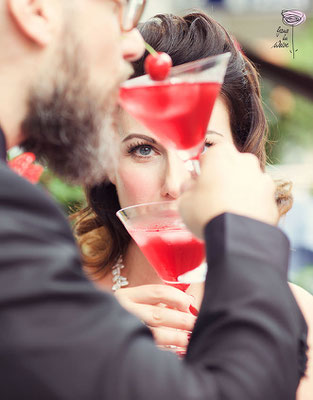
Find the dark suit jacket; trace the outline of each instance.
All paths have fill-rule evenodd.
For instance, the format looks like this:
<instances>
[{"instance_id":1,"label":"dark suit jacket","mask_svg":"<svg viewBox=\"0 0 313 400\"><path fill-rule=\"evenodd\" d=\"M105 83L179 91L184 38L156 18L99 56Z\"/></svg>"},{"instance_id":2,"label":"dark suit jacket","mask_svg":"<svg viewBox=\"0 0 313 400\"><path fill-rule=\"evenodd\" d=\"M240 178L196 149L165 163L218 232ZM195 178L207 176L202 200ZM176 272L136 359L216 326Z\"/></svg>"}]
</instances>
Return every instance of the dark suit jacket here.
<instances>
[{"instance_id":1,"label":"dark suit jacket","mask_svg":"<svg viewBox=\"0 0 313 400\"><path fill-rule=\"evenodd\" d=\"M287 284L288 240L278 229L256 221L230 214L225 214L211 221L205 230L209 271L204 299L185 362L180 361L171 353L158 350L154 345L149 329L122 308L110 294L98 291L84 276L78 251L70 227L62 213L44 192L13 173L4 162L0 162L0 400L7 400L131 400L164 400L168 399L209 400L225 399L244 400L293 400L300 376L299 362L303 364L306 325Z\"/></svg>"}]
</instances>

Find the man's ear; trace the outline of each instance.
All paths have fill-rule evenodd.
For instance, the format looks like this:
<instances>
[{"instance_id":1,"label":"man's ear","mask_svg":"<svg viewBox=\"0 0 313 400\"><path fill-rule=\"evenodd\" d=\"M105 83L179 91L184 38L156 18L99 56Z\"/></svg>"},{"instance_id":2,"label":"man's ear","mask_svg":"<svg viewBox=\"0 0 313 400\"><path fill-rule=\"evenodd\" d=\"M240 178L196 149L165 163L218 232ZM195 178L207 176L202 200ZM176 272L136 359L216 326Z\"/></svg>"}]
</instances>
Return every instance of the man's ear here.
<instances>
[{"instance_id":1,"label":"man's ear","mask_svg":"<svg viewBox=\"0 0 313 400\"><path fill-rule=\"evenodd\" d=\"M51 11L51 3L46 0L6 0L11 17L19 30L24 36L40 46L44 47L49 43L52 37L52 26L50 18L52 14Z\"/></svg>"}]
</instances>

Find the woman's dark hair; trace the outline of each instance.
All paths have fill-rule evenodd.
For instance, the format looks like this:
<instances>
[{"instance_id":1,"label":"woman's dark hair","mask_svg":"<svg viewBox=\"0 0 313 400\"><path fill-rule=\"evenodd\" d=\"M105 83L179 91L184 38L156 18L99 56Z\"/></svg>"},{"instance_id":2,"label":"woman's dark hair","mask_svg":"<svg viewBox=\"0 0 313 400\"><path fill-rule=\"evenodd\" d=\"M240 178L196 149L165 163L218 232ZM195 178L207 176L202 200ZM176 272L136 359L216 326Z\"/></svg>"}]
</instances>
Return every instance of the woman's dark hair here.
<instances>
[{"instance_id":1,"label":"woman's dark hair","mask_svg":"<svg viewBox=\"0 0 313 400\"><path fill-rule=\"evenodd\" d=\"M231 128L235 144L240 152L250 152L257 156L264 171L266 161L265 146L267 134L267 125L262 105L258 75L255 68L241 51L238 45L220 24L202 12L196 12L180 17L161 13L138 27L144 39L148 43L157 51L166 52L171 56L174 66L193 61L213 55L230 52L231 56L221 91L221 95L229 111ZM115 214L120 208L115 186L111 183L105 183L86 190L88 205L86 209L77 214L76 233L80 244L87 269L95 276L101 276L110 267L116 263L120 255L125 253L131 238ZM291 206L292 201L288 184L279 184L277 192L277 199L281 215L288 211ZM146 52L143 57L134 63L134 78L144 74L144 61L148 53Z\"/></svg>"}]
</instances>

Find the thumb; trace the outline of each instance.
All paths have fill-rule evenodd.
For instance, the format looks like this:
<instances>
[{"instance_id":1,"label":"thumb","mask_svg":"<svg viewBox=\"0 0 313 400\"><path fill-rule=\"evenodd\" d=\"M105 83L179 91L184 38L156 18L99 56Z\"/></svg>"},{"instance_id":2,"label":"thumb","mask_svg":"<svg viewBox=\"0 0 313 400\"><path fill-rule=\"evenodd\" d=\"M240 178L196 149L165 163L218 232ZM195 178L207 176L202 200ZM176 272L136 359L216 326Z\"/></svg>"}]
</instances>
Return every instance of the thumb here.
<instances>
[{"instance_id":1,"label":"thumb","mask_svg":"<svg viewBox=\"0 0 313 400\"><path fill-rule=\"evenodd\" d=\"M182 183L182 184L180 188L180 194L182 194L193 189L194 188L196 184L196 180L193 178L192 178Z\"/></svg>"}]
</instances>

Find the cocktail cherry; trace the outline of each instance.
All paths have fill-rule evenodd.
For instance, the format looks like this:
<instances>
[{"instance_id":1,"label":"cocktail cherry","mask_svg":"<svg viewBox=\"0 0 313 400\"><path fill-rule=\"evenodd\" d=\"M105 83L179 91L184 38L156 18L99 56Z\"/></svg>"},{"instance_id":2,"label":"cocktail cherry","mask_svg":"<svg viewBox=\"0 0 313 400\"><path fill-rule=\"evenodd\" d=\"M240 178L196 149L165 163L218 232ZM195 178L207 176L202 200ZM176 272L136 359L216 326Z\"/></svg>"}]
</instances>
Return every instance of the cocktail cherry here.
<instances>
[{"instance_id":1,"label":"cocktail cherry","mask_svg":"<svg viewBox=\"0 0 313 400\"><path fill-rule=\"evenodd\" d=\"M171 57L167 53L163 52L156 52L150 45L146 43L146 48L150 54L146 58L144 64L145 72L150 75L151 79L156 81L160 81L164 80L168 77L171 68L173 64Z\"/></svg>"}]
</instances>

